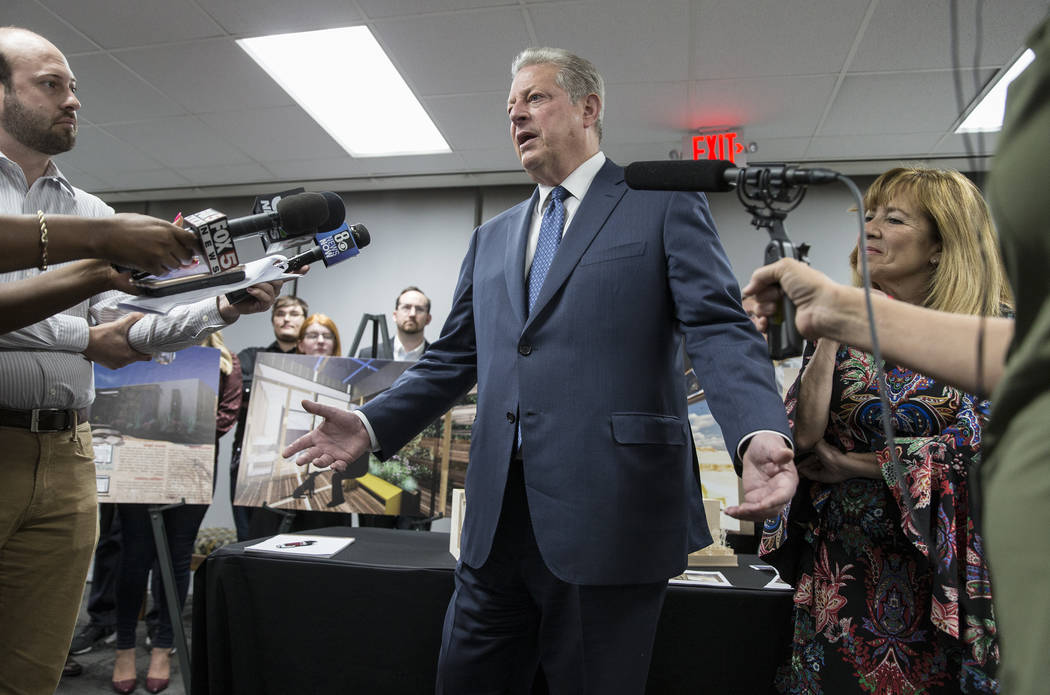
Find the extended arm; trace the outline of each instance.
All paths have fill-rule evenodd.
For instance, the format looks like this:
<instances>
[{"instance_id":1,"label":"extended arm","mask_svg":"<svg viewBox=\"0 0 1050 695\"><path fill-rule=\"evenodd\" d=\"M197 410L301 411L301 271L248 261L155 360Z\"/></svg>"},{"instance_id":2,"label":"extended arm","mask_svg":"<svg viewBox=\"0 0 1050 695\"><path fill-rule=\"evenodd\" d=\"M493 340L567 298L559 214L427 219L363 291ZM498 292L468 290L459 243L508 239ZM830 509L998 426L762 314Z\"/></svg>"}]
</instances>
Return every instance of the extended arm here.
<instances>
[{"instance_id":1,"label":"extended arm","mask_svg":"<svg viewBox=\"0 0 1050 695\"><path fill-rule=\"evenodd\" d=\"M103 261L79 261L31 278L0 284L0 333L16 330L42 320L106 290L117 289L128 291L132 289L128 275L118 273L110 264Z\"/></svg>"},{"instance_id":2,"label":"extended arm","mask_svg":"<svg viewBox=\"0 0 1050 695\"><path fill-rule=\"evenodd\" d=\"M158 275L192 258L196 242L193 233L153 217L129 212L105 217L81 217L66 215L46 215L48 264L56 264L72 260L94 258L107 260L122 266L138 268ZM0 215L0 272L37 267L41 261L40 220L35 215Z\"/></svg>"},{"instance_id":3,"label":"extended arm","mask_svg":"<svg viewBox=\"0 0 1050 695\"><path fill-rule=\"evenodd\" d=\"M819 341L815 350L800 378L795 425L795 444L799 451L809 451L822 439L828 423L838 342L826 338Z\"/></svg>"},{"instance_id":4,"label":"extended arm","mask_svg":"<svg viewBox=\"0 0 1050 695\"><path fill-rule=\"evenodd\" d=\"M978 369L978 343L982 319L974 316L941 312L891 300L885 297L872 296L875 323L884 359L903 365L939 380L950 383L967 392L992 391L1002 377L1006 353L1013 335L1014 323L1012 319L984 318L982 369ZM782 259L776 263L757 269L743 291L759 300L755 312L767 317L776 314L778 300L785 292L797 306L796 320L799 330L808 337L827 337L871 351L872 344L863 289L840 286L818 271L791 259Z\"/></svg>"}]
</instances>

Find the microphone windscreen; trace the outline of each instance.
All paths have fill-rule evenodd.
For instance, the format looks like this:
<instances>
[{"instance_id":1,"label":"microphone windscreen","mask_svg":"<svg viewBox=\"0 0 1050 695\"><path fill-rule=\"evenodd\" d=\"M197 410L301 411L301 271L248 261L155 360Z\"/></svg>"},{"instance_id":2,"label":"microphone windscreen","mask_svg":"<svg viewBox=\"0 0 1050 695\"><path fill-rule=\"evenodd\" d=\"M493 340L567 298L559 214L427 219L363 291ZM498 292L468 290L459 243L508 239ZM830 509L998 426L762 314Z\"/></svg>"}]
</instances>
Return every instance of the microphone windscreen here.
<instances>
[{"instance_id":1,"label":"microphone windscreen","mask_svg":"<svg viewBox=\"0 0 1050 695\"><path fill-rule=\"evenodd\" d=\"M289 236L312 234L328 219L328 202L321 194L313 192L305 192L282 198L278 205L278 211L282 230Z\"/></svg>"},{"instance_id":2,"label":"microphone windscreen","mask_svg":"<svg viewBox=\"0 0 1050 695\"><path fill-rule=\"evenodd\" d=\"M725 172L734 166L732 162L720 160L705 160L703 161L652 161L636 162L628 165L625 170L625 182L630 188L640 190L698 191L713 192L723 192L731 190L732 186L726 181Z\"/></svg>"},{"instance_id":3,"label":"microphone windscreen","mask_svg":"<svg viewBox=\"0 0 1050 695\"><path fill-rule=\"evenodd\" d=\"M364 225L360 224L353 224L350 228L353 238L358 249L364 248L370 244L370 233Z\"/></svg>"},{"instance_id":4,"label":"microphone windscreen","mask_svg":"<svg viewBox=\"0 0 1050 695\"><path fill-rule=\"evenodd\" d=\"M341 197L333 192L326 191L319 194L324 197L327 206L328 216L324 223L319 226L317 232L322 233L331 231L342 225L346 217L346 212L345 205Z\"/></svg>"}]
</instances>

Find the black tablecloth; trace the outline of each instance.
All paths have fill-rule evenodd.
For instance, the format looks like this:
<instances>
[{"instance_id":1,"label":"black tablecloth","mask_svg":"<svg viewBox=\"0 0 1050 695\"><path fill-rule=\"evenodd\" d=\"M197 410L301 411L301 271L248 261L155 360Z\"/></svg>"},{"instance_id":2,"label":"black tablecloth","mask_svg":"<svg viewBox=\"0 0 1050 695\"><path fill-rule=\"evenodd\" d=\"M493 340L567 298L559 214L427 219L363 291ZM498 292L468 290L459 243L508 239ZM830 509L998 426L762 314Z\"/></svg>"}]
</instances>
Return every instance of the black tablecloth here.
<instances>
[{"instance_id":1,"label":"black tablecloth","mask_svg":"<svg viewBox=\"0 0 1050 695\"><path fill-rule=\"evenodd\" d=\"M193 609L192 688L194 695L337 693L377 695L432 692L445 610L453 589L454 559L448 553L448 534L379 529L338 527L309 533L355 537L356 541L332 558L304 558L244 551L247 544L228 545L214 552L195 573ZM734 584L734 588L670 586L657 633L647 692L652 695L669 693L758 695L769 692L773 674L790 640L790 592L760 589L771 577L748 568L755 556L740 556L740 567L717 568Z\"/></svg>"}]
</instances>

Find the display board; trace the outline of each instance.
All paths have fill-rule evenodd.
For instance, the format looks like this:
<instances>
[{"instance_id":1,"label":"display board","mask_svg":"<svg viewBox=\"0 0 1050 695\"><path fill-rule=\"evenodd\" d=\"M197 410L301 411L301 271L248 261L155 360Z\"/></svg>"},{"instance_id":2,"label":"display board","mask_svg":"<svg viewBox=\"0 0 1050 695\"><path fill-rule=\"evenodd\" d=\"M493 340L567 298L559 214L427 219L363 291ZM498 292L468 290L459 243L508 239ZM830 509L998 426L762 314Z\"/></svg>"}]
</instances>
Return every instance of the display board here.
<instances>
[{"instance_id":1,"label":"display board","mask_svg":"<svg viewBox=\"0 0 1050 695\"><path fill-rule=\"evenodd\" d=\"M350 411L387 389L413 363L353 357L325 357L260 353L257 358L249 406L234 504L245 506L265 506L288 510L313 510L426 517L451 513L451 487L463 487L469 451L470 428L473 422L476 397L469 395L383 463L373 456L355 462L344 472L295 464L295 458L285 459L280 454L287 445L321 424L322 420L303 410L301 401L310 400Z\"/></svg>"},{"instance_id":2,"label":"display board","mask_svg":"<svg viewBox=\"0 0 1050 695\"><path fill-rule=\"evenodd\" d=\"M183 501L190 504L210 504L212 497L219 376L219 351L213 348L191 347L176 353L166 353L150 362L137 362L115 371L95 364L95 399L89 412L94 448L98 497L101 502L165 504Z\"/></svg>"}]
</instances>

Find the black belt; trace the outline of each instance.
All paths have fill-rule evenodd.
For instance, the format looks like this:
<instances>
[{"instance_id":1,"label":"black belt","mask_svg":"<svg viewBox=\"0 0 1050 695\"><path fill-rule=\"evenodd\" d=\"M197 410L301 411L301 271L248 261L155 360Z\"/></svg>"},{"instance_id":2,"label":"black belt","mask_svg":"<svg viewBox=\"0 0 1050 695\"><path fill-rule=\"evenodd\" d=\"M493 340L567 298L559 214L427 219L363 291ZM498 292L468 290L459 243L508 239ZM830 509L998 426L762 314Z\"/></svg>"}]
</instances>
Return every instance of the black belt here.
<instances>
[{"instance_id":1,"label":"black belt","mask_svg":"<svg viewBox=\"0 0 1050 695\"><path fill-rule=\"evenodd\" d=\"M27 429L33 432L53 432L69 430L81 423L87 421L87 409L69 410L46 409L18 410L0 408L0 426L13 427Z\"/></svg>"}]
</instances>

